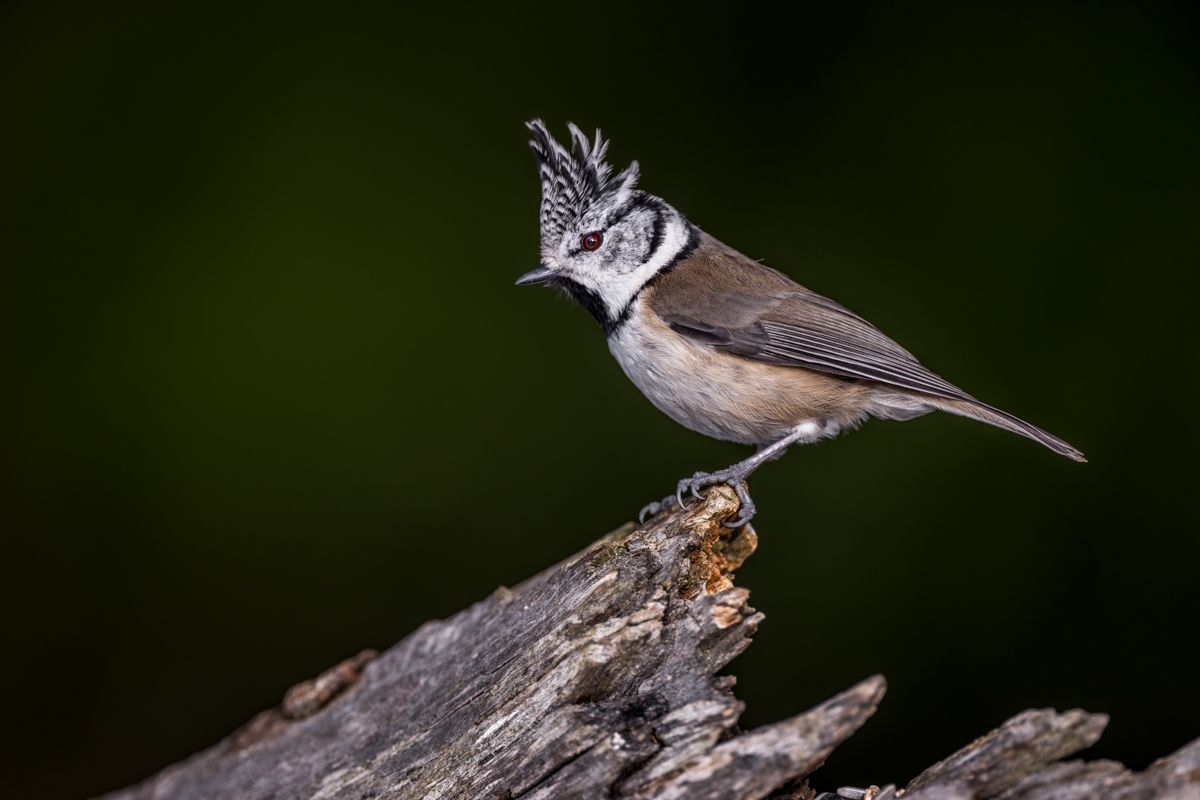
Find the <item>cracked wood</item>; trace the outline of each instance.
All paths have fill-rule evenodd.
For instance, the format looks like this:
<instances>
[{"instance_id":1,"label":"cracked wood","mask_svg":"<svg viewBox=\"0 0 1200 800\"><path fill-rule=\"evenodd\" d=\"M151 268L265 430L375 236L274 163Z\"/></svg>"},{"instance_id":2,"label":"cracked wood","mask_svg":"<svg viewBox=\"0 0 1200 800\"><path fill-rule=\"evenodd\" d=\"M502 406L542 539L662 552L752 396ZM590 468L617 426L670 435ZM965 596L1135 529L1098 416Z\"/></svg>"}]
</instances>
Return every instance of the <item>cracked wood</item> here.
<instances>
[{"instance_id":1,"label":"cracked wood","mask_svg":"<svg viewBox=\"0 0 1200 800\"><path fill-rule=\"evenodd\" d=\"M882 676L871 677L801 715L745 732L736 725L743 708L718 672L747 647L763 616L748 605L748 590L734 585L732 572L755 550L754 530L730 531L719 524L739 511L735 494L718 486L700 503L638 527L625 525L583 552L509 590L504 588L448 619L426 624L381 655L368 650L289 691L281 707L264 712L224 741L127 789L107 795L109 800L351 798L481 798L537 800L588 798L755 800L811 800L810 776L875 710L886 688ZM917 800L1072 800L1086 798L1200 800L1200 742L1136 774L1113 762L1059 762L1096 741L1107 720L1100 715L1026 711L922 774L904 791L888 785L876 796Z\"/></svg>"}]
</instances>

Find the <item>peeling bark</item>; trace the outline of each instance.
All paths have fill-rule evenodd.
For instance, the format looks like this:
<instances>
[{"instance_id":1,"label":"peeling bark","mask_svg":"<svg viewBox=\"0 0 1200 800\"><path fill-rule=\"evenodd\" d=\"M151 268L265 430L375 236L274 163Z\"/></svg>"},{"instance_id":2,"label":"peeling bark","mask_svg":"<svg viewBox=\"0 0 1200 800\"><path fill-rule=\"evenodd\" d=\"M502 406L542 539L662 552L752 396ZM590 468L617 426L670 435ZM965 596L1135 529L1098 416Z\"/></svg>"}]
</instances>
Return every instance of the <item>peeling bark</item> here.
<instances>
[{"instance_id":1,"label":"peeling bark","mask_svg":"<svg viewBox=\"0 0 1200 800\"><path fill-rule=\"evenodd\" d=\"M427 624L381 655L369 650L290 690L280 708L264 712L219 744L107 798L114 800L233 798L284 800L291 798L480 798L542 800L569 798L812 800L808 778L836 748L871 716L886 690L882 676L871 677L801 715L745 732L736 725L744 706L731 694L733 680L716 674L746 647L763 616L748 605L748 590L734 586L732 574L757 546L752 528L732 532L719 524L738 512L735 494L722 486L709 491L704 502L636 528L629 525L512 589L504 589L446 620ZM1028 711L923 773L904 791L891 786L872 792L878 800L904 795L915 800L1073 800L1077 798L1200 800L1200 741L1137 775L1112 762L1058 762L1096 741L1107 720L1098 714Z\"/></svg>"}]
</instances>

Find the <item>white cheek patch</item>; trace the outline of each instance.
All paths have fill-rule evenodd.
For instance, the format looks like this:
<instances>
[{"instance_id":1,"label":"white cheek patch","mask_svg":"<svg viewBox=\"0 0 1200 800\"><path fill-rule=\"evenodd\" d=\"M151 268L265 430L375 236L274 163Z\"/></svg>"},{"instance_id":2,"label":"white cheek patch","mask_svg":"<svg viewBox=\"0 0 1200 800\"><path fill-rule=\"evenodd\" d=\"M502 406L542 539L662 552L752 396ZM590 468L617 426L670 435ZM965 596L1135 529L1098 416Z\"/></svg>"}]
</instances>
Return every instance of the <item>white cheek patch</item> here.
<instances>
[{"instance_id":1,"label":"white cheek patch","mask_svg":"<svg viewBox=\"0 0 1200 800\"><path fill-rule=\"evenodd\" d=\"M633 270L625 273L607 270L587 276L587 281L605 302L611 316L619 314L650 279L678 256L687 246L690 239L690 231L684 220L673 209L665 219L662 242L650 259Z\"/></svg>"}]
</instances>

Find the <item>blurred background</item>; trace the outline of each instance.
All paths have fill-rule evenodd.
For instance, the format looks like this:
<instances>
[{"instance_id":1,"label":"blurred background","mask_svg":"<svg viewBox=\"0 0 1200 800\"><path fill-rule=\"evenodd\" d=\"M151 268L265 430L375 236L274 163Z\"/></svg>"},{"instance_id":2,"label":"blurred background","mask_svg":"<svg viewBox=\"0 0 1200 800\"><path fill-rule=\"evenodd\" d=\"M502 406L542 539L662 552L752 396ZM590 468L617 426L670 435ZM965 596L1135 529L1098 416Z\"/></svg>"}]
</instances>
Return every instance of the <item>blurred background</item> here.
<instances>
[{"instance_id":1,"label":"blurred background","mask_svg":"<svg viewBox=\"0 0 1200 800\"><path fill-rule=\"evenodd\" d=\"M654 409L620 373L591 317L551 292L511 286L536 261L538 188L524 120L604 128L617 166L639 158L645 186L723 240L863 314L958 385L1079 445L1092 463L1077 465L1014 436L949 416L869 425L842 440L794 451L753 478L761 546L738 576L767 618L753 646L733 664L748 726L795 714L875 671L891 682L882 710L818 775L819 784L900 782L1026 706L1085 707L1114 717L1094 754L1140 766L1200 735L1197 657L1196 291L1200 117L1200 14L1184 3L1039 7L814 3L777 16L737 4L463 7L117 4L8 3L0 13L0 253L4 268L3 599L6 782L16 797L73 798L124 785L217 740L301 681L366 646L382 647L584 547L695 470L723 467L748 451L685 431Z\"/></svg>"}]
</instances>

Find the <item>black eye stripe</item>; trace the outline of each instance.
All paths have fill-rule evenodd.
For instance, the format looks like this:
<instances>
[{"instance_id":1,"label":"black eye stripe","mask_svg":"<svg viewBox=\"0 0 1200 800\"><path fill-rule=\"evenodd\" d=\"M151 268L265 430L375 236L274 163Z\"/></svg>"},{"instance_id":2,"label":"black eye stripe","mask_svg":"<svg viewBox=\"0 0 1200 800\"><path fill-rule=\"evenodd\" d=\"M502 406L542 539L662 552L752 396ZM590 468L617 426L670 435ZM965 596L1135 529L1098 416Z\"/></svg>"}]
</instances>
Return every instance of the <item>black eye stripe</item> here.
<instances>
[{"instance_id":1,"label":"black eye stripe","mask_svg":"<svg viewBox=\"0 0 1200 800\"><path fill-rule=\"evenodd\" d=\"M664 216L661 211L656 209L654 215L652 225L652 234L651 243L647 258L652 259L663 244L664 231L665 223Z\"/></svg>"},{"instance_id":2,"label":"black eye stripe","mask_svg":"<svg viewBox=\"0 0 1200 800\"><path fill-rule=\"evenodd\" d=\"M652 223L652 239L649 253L651 257L661 246L664 233L665 223L663 212L664 206L658 199L649 195L639 194L615 211L604 223L602 228L584 234L577 240L579 244L568 249L567 256L573 257L585 252L595 252L583 246L583 239L593 233L601 234L601 242L596 249L603 245L605 239L604 234L636 211L649 209L655 214Z\"/></svg>"}]
</instances>

